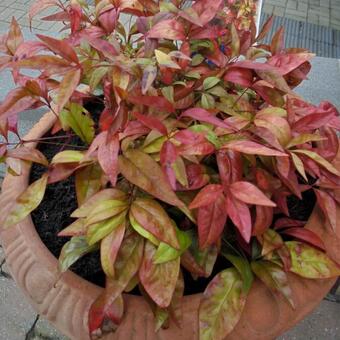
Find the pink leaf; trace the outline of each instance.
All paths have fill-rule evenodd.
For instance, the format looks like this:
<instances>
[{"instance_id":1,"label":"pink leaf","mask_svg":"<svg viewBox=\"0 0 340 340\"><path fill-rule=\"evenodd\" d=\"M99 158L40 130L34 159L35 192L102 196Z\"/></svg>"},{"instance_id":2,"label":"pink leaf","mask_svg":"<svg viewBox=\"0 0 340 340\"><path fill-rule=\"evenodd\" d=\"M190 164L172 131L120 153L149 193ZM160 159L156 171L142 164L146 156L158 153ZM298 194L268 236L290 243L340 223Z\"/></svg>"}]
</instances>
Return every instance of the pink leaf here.
<instances>
[{"instance_id":1,"label":"pink leaf","mask_svg":"<svg viewBox=\"0 0 340 340\"><path fill-rule=\"evenodd\" d=\"M225 204L225 199L223 193L220 191L214 200L210 204L199 207L197 219L199 239L199 245L201 249L214 244L218 241L223 231L227 218L227 214Z\"/></svg>"},{"instance_id":2,"label":"pink leaf","mask_svg":"<svg viewBox=\"0 0 340 340\"><path fill-rule=\"evenodd\" d=\"M271 207L275 207L277 205L274 203L261 191L253 184L249 182L241 181L238 182L232 183L229 188L232 194L239 200L246 203L250 204L267 206Z\"/></svg>"},{"instance_id":3,"label":"pink leaf","mask_svg":"<svg viewBox=\"0 0 340 340\"><path fill-rule=\"evenodd\" d=\"M246 204L233 197L232 195L226 195L226 208L228 215L231 219L234 224L237 228L245 241L249 243L251 236L252 230L250 210Z\"/></svg>"},{"instance_id":4,"label":"pink leaf","mask_svg":"<svg viewBox=\"0 0 340 340\"><path fill-rule=\"evenodd\" d=\"M206 186L205 186L196 196L189 206L190 209L193 209L213 204L219 197L223 192L223 188L222 185L218 184L210 184Z\"/></svg>"},{"instance_id":5,"label":"pink leaf","mask_svg":"<svg viewBox=\"0 0 340 340\"><path fill-rule=\"evenodd\" d=\"M336 231L337 225L337 210L336 203L332 196L328 193L327 192L322 190L314 189L317 198L317 202L323 212L325 217L329 222L333 230Z\"/></svg>"},{"instance_id":6,"label":"pink leaf","mask_svg":"<svg viewBox=\"0 0 340 340\"><path fill-rule=\"evenodd\" d=\"M269 148L258 143L250 141L242 140L238 141L233 141L229 142L222 147L225 148L243 153L248 154L260 155L265 156L283 156L287 157L288 155L282 152L275 150Z\"/></svg>"},{"instance_id":7,"label":"pink leaf","mask_svg":"<svg viewBox=\"0 0 340 340\"><path fill-rule=\"evenodd\" d=\"M115 187L117 179L118 171L118 154L120 149L120 145L119 141L118 134L115 134L111 139L99 145L98 152L98 159L99 163L106 174L108 176L113 187ZM107 131L102 133L107 135Z\"/></svg>"},{"instance_id":8,"label":"pink leaf","mask_svg":"<svg viewBox=\"0 0 340 340\"><path fill-rule=\"evenodd\" d=\"M133 115L146 126L150 128L151 130L153 129L158 131L163 135L167 135L167 130L163 123L157 118L151 116L147 116L139 113L137 112L133 112Z\"/></svg>"},{"instance_id":9,"label":"pink leaf","mask_svg":"<svg viewBox=\"0 0 340 340\"><path fill-rule=\"evenodd\" d=\"M298 239L306 242L320 249L325 251L325 246L323 242L319 236L313 232L311 230L299 227L295 227L287 229L286 229L282 231L282 233L287 235L292 236Z\"/></svg>"},{"instance_id":10,"label":"pink leaf","mask_svg":"<svg viewBox=\"0 0 340 340\"><path fill-rule=\"evenodd\" d=\"M185 40L185 33L183 24L179 21L175 19L168 19L157 23L157 24L153 26L147 34L148 38L164 39L175 40Z\"/></svg>"},{"instance_id":11,"label":"pink leaf","mask_svg":"<svg viewBox=\"0 0 340 340\"><path fill-rule=\"evenodd\" d=\"M192 108L185 111L181 114L181 117L188 117L204 122L212 124L219 127L226 128L230 128L230 125L229 125L216 117L213 114L206 110L201 108Z\"/></svg>"}]
</instances>

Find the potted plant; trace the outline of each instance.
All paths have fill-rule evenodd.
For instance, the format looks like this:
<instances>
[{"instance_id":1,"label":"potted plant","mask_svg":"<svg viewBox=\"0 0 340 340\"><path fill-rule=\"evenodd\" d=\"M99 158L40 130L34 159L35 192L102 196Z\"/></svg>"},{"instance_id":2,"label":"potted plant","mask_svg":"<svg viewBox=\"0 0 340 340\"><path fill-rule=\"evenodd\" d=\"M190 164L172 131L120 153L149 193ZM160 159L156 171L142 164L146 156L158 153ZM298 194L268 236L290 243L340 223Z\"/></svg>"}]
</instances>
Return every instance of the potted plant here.
<instances>
[{"instance_id":1,"label":"potted plant","mask_svg":"<svg viewBox=\"0 0 340 340\"><path fill-rule=\"evenodd\" d=\"M257 35L254 20L255 7L252 1L197 0L188 6L185 1L160 2L149 0L96 0L94 9L82 1L39 0L30 9L30 19L44 9L55 6L59 10L45 20L64 21L67 32L63 40L37 34L38 41L25 41L14 18L9 31L0 41L1 69L11 69L16 86L0 105L1 160L9 166L0 201L1 240L13 275L35 308L71 338L143 339L198 338L202 340L243 338L262 339L272 338L298 322L320 302L340 272L338 212L339 194L338 130L340 123L338 110L327 101L315 106L302 100L292 91L308 74L312 54L302 49L284 48L282 28L275 34L270 45L260 44L271 25L271 18ZM16 117L19 112L42 105L50 110L25 138L18 137L18 143L8 142L8 134L17 134ZM82 256L81 273L95 262L95 279L105 272L105 290L68 271ZM59 234L62 246L58 262L49 250ZM66 228L62 227L70 209L72 221ZM41 242L52 228L50 242ZM39 71L28 76L25 69Z\"/></svg>"}]
</instances>

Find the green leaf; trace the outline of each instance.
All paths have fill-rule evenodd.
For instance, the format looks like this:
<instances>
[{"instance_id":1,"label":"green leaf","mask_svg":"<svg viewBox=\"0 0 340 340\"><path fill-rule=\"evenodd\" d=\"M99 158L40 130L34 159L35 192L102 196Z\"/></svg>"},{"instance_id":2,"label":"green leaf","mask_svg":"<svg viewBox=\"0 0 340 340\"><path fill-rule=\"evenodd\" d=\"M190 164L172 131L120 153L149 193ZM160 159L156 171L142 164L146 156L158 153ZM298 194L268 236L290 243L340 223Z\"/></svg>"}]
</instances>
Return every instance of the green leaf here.
<instances>
[{"instance_id":1,"label":"green leaf","mask_svg":"<svg viewBox=\"0 0 340 340\"><path fill-rule=\"evenodd\" d=\"M159 264L174 260L181 256L190 246L192 241L191 242L191 238L189 234L176 228L176 233L179 243L180 247L180 251L174 248L163 242L160 243L154 257L154 263Z\"/></svg>"},{"instance_id":2,"label":"green leaf","mask_svg":"<svg viewBox=\"0 0 340 340\"><path fill-rule=\"evenodd\" d=\"M238 56L240 52L240 40L237 29L236 28L233 22L231 25L231 43L232 57Z\"/></svg>"},{"instance_id":3,"label":"green leaf","mask_svg":"<svg viewBox=\"0 0 340 340\"><path fill-rule=\"evenodd\" d=\"M184 77L195 79L200 79L201 77L200 73L196 71L190 71L184 75L186 76Z\"/></svg>"},{"instance_id":4,"label":"green leaf","mask_svg":"<svg viewBox=\"0 0 340 340\"><path fill-rule=\"evenodd\" d=\"M97 164L92 164L76 171L75 178L76 191L78 204L79 205L83 204L84 202L99 191L102 185L102 172L100 166Z\"/></svg>"},{"instance_id":5,"label":"green leaf","mask_svg":"<svg viewBox=\"0 0 340 340\"><path fill-rule=\"evenodd\" d=\"M44 196L48 180L48 174L44 174L40 179L34 182L29 186L26 189L16 200L16 203L11 211L10 211L8 216L7 216L3 226L5 228L12 226L20 222L30 214L34 210L38 207L42 200Z\"/></svg>"},{"instance_id":6,"label":"green leaf","mask_svg":"<svg viewBox=\"0 0 340 340\"><path fill-rule=\"evenodd\" d=\"M159 240L179 250L180 248L179 242L177 238L175 226L174 226L172 221L169 217L167 213L157 201L151 199L141 198L137 198L132 204L130 210L132 214L134 219L146 230Z\"/></svg>"},{"instance_id":7,"label":"green leaf","mask_svg":"<svg viewBox=\"0 0 340 340\"><path fill-rule=\"evenodd\" d=\"M203 82L203 86L204 90L208 90L212 88L216 85L221 81L221 79L216 77L207 77Z\"/></svg>"},{"instance_id":8,"label":"green leaf","mask_svg":"<svg viewBox=\"0 0 340 340\"><path fill-rule=\"evenodd\" d=\"M108 67L96 67L91 74L89 84L91 91L95 91L97 87L101 81L107 73L109 69Z\"/></svg>"},{"instance_id":9,"label":"green leaf","mask_svg":"<svg viewBox=\"0 0 340 340\"><path fill-rule=\"evenodd\" d=\"M168 87L163 87L161 90L161 91L163 95L169 102L174 103L174 87L172 86L166 86Z\"/></svg>"},{"instance_id":10,"label":"green leaf","mask_svg":"<svg viewBox=\"0 0 340 340\"><path fill-rule=\"evenodd\" d=\"M128 209L128 203L127 201L117 200L105 200L107 201L102 201L97 204L92 210L90 210L88 215L85 221L86 225L88 226L92 224L97 223L117 215L124 211Z\"/></svg>"},{"instance_id":11,"label":"green leaf","mask_svg":"<svg viewBox=\"0 0 340 340\"><path fill-rule=\"evenodd\" d=\"M114 272L114 266L116 259L119 250L124 237L125 229L125 223L122 223L101 241L100 246L100 251L101 265L104 272L107 277L113 278L115 273Z\"/></svg>"},{"instance_id":12,"label":"green leaf","mask_svg":"<svg viewBox=\"0 0 340 340\"><path fill-rule=\"evenodd\" d=\"M179 69L180 69L180 66L172 60L170 56L165 53L161 51L156 49L155 52L156 59L159 65L162 66L170 68Z\"/></svg>"},{"instance_id":13,"label":"green leaf","mask_svg":"<svg viewBox=\"0 0 340 340\"><path fill-rule=\"evenodd\" d=\"M317 134L309 134L305 133L307 134L301 134L291 139L287 145L286 144L286 148L289 148L306 143L312 142L321 141L325 139L326 138Z\"/></svg>"},{"instance_id":14,"label":"green leaf","mask_svg":"<svg viewBox=\"0 0 340 340\"><path fill-rule=\"evenodd\" d=\"M203 62L205 58L200 54L195 54L192 58L191 65L193 66L197 66Z\"/></svg>"},{"instance_id":15,"label":"green leaf","mask_svg":"<svg viewBox=\"0 0 340 340\"><path fill-rule=\"evenodd\" d=\"M215 100L213 96L207 93L203 93L201 99L201 104L203 108L208 110L211 109L215 108Z\"/></svg>"},{"instance_id":16,"label":"green leaf","mask_svg":"<svg viewBox=\"0 0 340 340\"><path fill-rule=\"evenodd\" d=\"M315 152L307 150L301 149L297 149L299 150L292 150L292 152L305 155L306 156L310 158L320 165L333 174L340 176L340 172L330 163L325 159Z\"/></svg>"},{"instance_id":17,"label":"green leaf","mask_svg":"<svg viewBox=\"0 0 340 340\"><path fill-rule=\"evenodd\" d=\"M116 228L123 223L124 223L126 215L126 211L123 211L123 212L113 217L102 222L97 223L90 225L87 231L87 241L89 245L92 245L96 243L108 235Z\"/></svg>"},{"instance_id":18,"label":"green leaf","mask_svg":"<svg viewBox=\"0 0 340 340\"><path fill-rule=\"evenodd\" d=\"M200 340L223 340L234 328L240 319L245 303L246 299L243 293L243 283L241 278L236 269L230 268L218 273L208 285L202 297L199 309L199 336Z\"/></svg>"},{"instance_id":19,"label":"green leaf","mask_svg":"<svg viewBox=\"0 0 340 340\"><path fill-rule=\"evenodd\" d=\"M296 169L299 173L305 180L307 183L308 181L308 179L305 170L304 165L301 159L295 153L291 152L290 151L291 158L292 156L292 161Z\"/></svg>"},{"instance_id":20,"label":"green leaf","mask_svg":"<svg viewBox=\"0 0 340 340\"><path fill-rule=\"evenodd\" d=\"M79 259L83 256L98 249L98 245L93 245L91 246L87 244L86 237L80 236L82 237L74 237L63 246L59 259L59 266L61 271L64 272L70 267Z\"/></svg>"},{"instance_id":21,"label":"green leaf","mask_svg":"<svg viewBox=\"0 0 340 340\"><path fill-rule=\"evenodd\" d=\"M64 130L71 128L81 139L84 143L90 144L95 136L94 122L87 114L83 114L85 109L82 106L75 103L71 103L69 110L62 110L59 115L60 120Z\"/></svg>"},{"instance_id":22,"label":"green leaf","mask_svg":"<svg viewBox=\"0 0 340 340\"><path fill-rule=\"evenodd\" d=\"M216 86L208 90L208 93L218 97L228 97L229 94L227 92L222 86Z\"/></svg>"},{"instance_id":23,"label":"green leaf","mask_svg":"<svg viewBox=\"0 0 340 340\"><path fill-rule=\"evenodd\" d=\"M221 147L221 143L218 137L215 133L209 126L201 124L197 124L190 127L189 126L189 130L196 132L204 133L207 140L213 144L216 148L220 148Z\"/></svg>"},{"instance_id":24,"label":"green leaf","mask_svg":"<svg viewBox=\"0 0 340 340\"><path fill-rule=\"evenodd\" d=\"M108 200L118 200L123 201L127 199L127 195L122 191L117 189L111 188L110 189L106 189L102 190L94 195L90 198L83 204L71 214L71 217L76 218L84 218L88 216L89 212L95 208L100 202Z\"/></svg>"},{"instance_id":25,"label":"green leaf","mask_svg":"<svg viewBox=\"0 0 340 340\"><path fill-rule=\"evenodd\" d=\"M292 291L289 285L288 278L286 274L280 266L270 261L262 260L260 261L255 261L251 263L251 267L253 271L260 280L273 291L280 292L287 300L294 309L294 302L292 296Z\"/></svg>"},{"instance_id":26,"label":"green leaf","mask_svg":"<svg viewBox=\"0 0 340 340\"><path fill-rule=\"evenodd\" d=\"M241 276L242 277L243 285L243 289L245 293L248 293L252 285L253 281L253 276L250 265L247 259L239 256L237 256L230 254L222 253L223 256L229 261L230 261L237 270Z\"/></svg>"},{"instance_id":27,"label":"green leaf","mask_svg":"<svg viewBox=\"0 0 340 340\"><path fill-rule=\"evenodd\" d=\"M151 242L155 245L158 246L160 243L160 241L152 234L146 230L137 222L132 213L130 209L129 219L131 224L131 225L133 228L137 233Z\"/></svg>"},{"instance_id":28,"label":"green leaf","mask_svg":"<svg viewBox=\"0 0 340 340\"><path fill-rule=\"evenodd\" d=\"M262 251L261 255L264 256L268 254L274 250L279 248L283 246L283 241L281 236L275 230L271 229L267 229L263 234L263 238Z\"/></svg>"},{"instance_id":29,"label":"green leaf","mask_svg":"<svg viewBox=\"0 0 340 340\"><path fill-rule=\"evenodd\" d=\"M81 161L84 157L84 153L80 151L72 150L66 150L58 153L54 156L51 162L51 164L68 163L77 163Z\"/></svg>"},{"instance_id":30,"label":"green leaf","mask_svg":"<svg viewBox=\"0 0 340 340\"><path fill-rule=\"evenodd\" d=\"M340 275L340 269L339 265L329 258L326 254L315 248L304 243L299 242L295 241L290 241L285 243L290 253L291 257L291 266L290 271L298 275L306 278L315 279L320 279L336 277Z\"/></svg>"}]
</instances>

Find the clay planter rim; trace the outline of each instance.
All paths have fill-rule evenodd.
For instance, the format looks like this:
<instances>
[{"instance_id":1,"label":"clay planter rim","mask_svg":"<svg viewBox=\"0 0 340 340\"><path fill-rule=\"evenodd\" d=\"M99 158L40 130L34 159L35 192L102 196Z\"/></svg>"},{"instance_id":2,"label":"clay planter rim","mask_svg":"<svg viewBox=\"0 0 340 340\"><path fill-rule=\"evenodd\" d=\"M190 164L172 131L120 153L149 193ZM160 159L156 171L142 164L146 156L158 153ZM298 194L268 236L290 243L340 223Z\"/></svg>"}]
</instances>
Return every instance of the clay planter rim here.
<instances>
[{"instance_id":1,"label":"clay planter rim","mask_svg":"<svg viewBox=\"0 0 340 340\"><path fill-rule=\"evenodd\" d=\"M103 289L68 271L60 277L58 273L58 261L42 242L30 217L24 221L13 227L0 232L1 241L7 258L7 262L14 279L37 312L48 320L61 332L72 339L83 340L89 340L87 324L89 307ZM319 280L308 280L299 278L293 274L289 274L289 281L292 287L296 308L295 312L279 295L271 293L259 280L255 280L254 284L250 292L240 321L233 332L226 339L257 339L261 340L272 339L278 336L301 320L316 307L334 284L335 279ZM153 317L150 309L142 297L125 294L124 298L126 310L123 321L116 332L108 335L104 339L171 340L175 338L179 340L198 339L198 320L197 313L201 294L185 296L183 300L183 328L181 329L172 324L170 329L154 333ZM340 263L340 227L337 228L337 235L325 228L323 219L317 207L313 212L307 224L309 228L316 232L324 241L329 255L336 261ZM15 177L8 174L3 183L2 189L6 194L0 201L0 207L5 211L11 208L12 201L28 186L30 166L25 163L22 175ZM25 138L30 139L39 138L49 131L55 121L55 117L50 111L36 124ZM35 147L37 143L31 143L28 147ZM2 223L3 213L0 217L0 226Z\"/></svg>"}]
</instances>

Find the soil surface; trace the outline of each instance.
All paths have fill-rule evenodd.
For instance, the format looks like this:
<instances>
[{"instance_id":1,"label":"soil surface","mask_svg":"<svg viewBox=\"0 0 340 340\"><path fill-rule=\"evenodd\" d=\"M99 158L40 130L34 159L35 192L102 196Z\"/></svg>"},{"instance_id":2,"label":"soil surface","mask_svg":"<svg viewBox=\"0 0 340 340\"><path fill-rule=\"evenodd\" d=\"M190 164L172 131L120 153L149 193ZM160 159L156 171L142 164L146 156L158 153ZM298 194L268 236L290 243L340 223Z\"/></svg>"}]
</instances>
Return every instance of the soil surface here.
<instances>
[{"instance_id":1,"label":"soil surface","mask_svg":"<svg viewBox=\"0 0 340 340\"><path fill-rule=\"evenodd\" d=\"M48 186L43 200L39 207L32 214L32 218L38 233L41 237L42 241L57 259L63 246L69 239L68 237L57 237L58 233L72 223L75 220L69 216L77 207L74 176L72 176L65 180ZM99 251L87 255L76 262L71 268L73 272L85 279L100 286L104 287L105 283L105 276L101 268ZM303 193L303 199L302 201L294 196L288 197L288 206L291 218L300 220L307 221L312 212L316 201L313 191L310 190ZM50 161L54 155L62 150L74 149L84 146L81 140L75 136L70 136L66 138L52 139L55 144L39 143L38 148ZM185 295L203 292L211 278L201 278L197 280L193 279L189 272L183 269L183 273L185 280ZM34 164L31 171L30 182L39 179L46 170L43 166ZM229 267L229 263L224 258L219 257L216 263L213 271L213 275L225 268ZM101 111L100 107L90 105L86 108L97 116ZM65 132L61 131L53 136L65 136ZM138 289L136 289L131 293L139 294ZM67 142L68 146L58 145Z\"/></svg>"}]
</instances>

